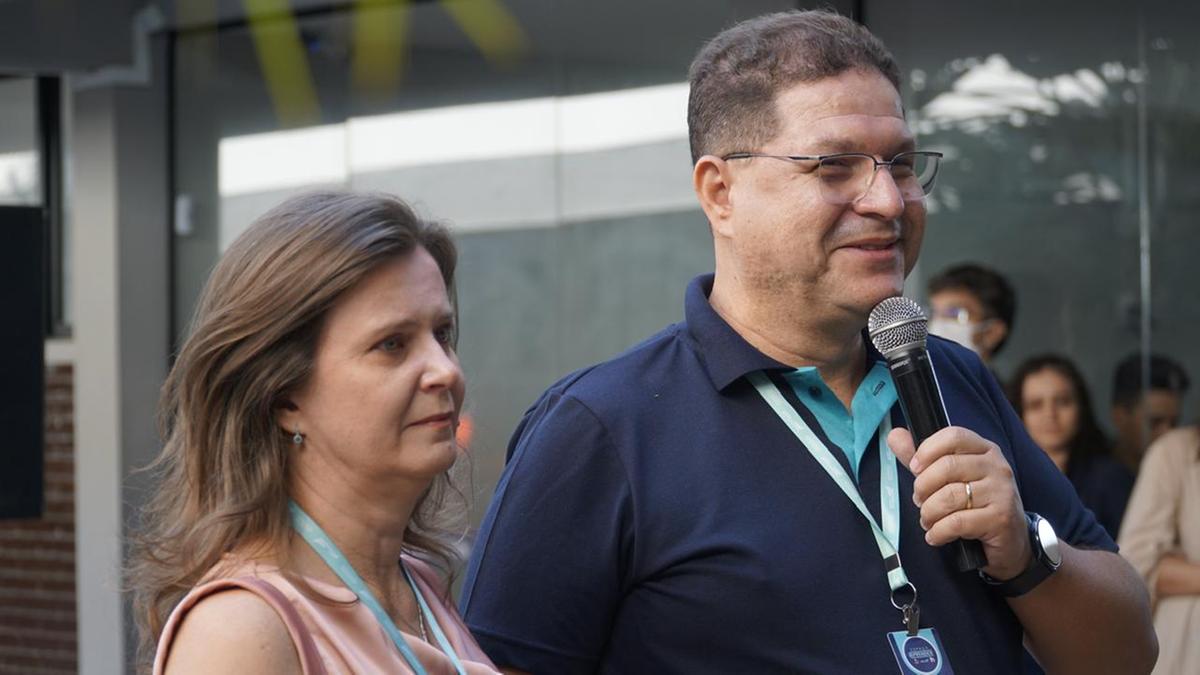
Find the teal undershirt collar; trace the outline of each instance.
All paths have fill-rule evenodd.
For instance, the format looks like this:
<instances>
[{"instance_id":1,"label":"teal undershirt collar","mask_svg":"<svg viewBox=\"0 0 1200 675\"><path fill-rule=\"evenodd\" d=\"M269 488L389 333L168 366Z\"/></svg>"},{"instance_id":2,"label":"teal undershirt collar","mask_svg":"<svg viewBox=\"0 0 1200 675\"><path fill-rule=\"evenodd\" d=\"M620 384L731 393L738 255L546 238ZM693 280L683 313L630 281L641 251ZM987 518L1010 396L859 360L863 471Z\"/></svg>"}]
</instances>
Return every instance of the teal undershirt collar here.
<instances>
[{"instance_id":1,"label":"teal undershirt collar","mask_svg":"<svg viewBox=\"0 0 1200 675\"><path fill-rule=\"evenodd\" d=\"M856 391L849 412L822 380L816 367L806 366L783 375L800 400L814 415L829 441L845 452L857 482L860 461L885 415L889 414L897 399L897 394L886 364L882 361L876 361L870 366L866 375Z\"/></svg>"}]
</instances>

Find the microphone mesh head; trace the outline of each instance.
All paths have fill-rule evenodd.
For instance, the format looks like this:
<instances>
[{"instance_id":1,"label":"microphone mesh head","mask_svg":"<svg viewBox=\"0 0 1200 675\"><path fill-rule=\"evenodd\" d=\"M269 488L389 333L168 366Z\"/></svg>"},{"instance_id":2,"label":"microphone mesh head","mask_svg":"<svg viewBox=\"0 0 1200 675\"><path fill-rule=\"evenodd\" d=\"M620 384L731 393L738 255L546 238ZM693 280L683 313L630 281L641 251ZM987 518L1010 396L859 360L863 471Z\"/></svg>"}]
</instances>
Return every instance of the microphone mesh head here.
<instances>
[{"instance_id":1,"label":"microphone mesh head","mask_svg":"<svg viewBox=\"0 0 1200 675\"><path fill-rule=\"evenodd\" d=\"M928 334L928 320L920 306L910 299L900 296L884 299L871 311L868 322L868 331L872 341L877 350L885 355L902 348L915 347L924 348Z\"/></svg>"}]
</instances>

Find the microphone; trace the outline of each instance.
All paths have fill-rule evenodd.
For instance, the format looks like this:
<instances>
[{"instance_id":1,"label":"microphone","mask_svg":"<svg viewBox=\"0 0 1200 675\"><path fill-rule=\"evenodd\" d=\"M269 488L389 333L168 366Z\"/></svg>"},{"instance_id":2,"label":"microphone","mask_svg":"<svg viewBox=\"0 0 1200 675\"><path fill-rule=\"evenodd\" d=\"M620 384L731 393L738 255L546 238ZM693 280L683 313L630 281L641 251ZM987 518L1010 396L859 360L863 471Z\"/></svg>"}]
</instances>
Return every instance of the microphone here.
<instances>
[{"instance_id":1,"label":"microphone","mask_svg":"<svg viewBox=\"0 0 1200 675\"><path fill-rule=\"evenodd\" d=\"M886 359L897 391L900 404L917 447L930 436L939 430L950 426L943 399L926 346L928 331L928 320L919 305L907 298L898 296L885 299L871 311L868 322L868 332L875 347ZM955 545L955 561L959 572L978 570L986 566L987 562L980 541L959 539Z\"/></svg>"}]
</instances>

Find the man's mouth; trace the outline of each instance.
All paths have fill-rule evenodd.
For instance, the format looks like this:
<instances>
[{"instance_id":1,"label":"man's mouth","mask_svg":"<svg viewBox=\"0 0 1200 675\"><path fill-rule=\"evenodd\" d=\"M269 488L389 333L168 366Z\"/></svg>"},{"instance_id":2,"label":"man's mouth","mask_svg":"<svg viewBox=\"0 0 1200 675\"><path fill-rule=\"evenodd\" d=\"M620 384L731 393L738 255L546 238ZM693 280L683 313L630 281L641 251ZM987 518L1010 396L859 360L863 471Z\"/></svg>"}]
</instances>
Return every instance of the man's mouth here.
<instances>
[{"instance_id":1,"label":"man's mouth","mask_svg":"<svg viewBox=\"0 0 1200 675\"><path fill-rule=\"evenodd\" d=\"M846 245L847 248L853 248L870 251L887 251L896 247L900 240L898 239L889 239L887 240L875 240L854 242Z\"/></svg>"}]
</instances>

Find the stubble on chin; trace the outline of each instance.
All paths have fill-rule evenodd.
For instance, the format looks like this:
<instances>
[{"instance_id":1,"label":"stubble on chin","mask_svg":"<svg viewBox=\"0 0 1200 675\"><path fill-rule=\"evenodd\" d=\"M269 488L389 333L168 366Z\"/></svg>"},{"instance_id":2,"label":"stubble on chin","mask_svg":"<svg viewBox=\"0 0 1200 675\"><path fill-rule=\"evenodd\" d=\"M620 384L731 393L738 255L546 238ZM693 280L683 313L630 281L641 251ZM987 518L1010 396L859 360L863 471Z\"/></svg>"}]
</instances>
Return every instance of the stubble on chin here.
<instances>
[{"instance_id":1,"label":"stubble on chin","mask_svg":"<svg viewBox=\"0 0 1200 675\"><path fill-rule=\"evenodd\" d=\"M746 293L755 297L773 297L787 295L789 290L794 286L793 277L781 270L773 270L758 267L743 271L741 285Z\"/></svg>"}]
</instances>

